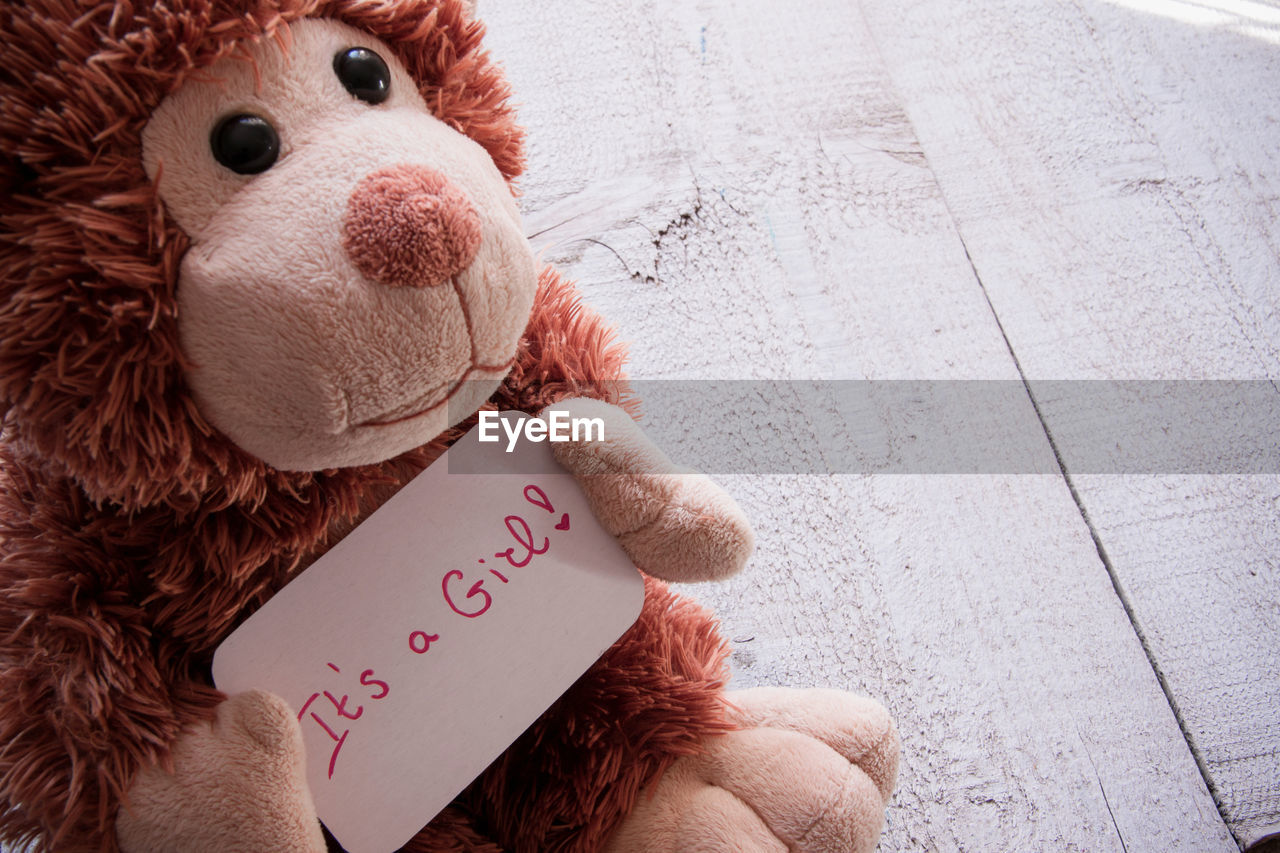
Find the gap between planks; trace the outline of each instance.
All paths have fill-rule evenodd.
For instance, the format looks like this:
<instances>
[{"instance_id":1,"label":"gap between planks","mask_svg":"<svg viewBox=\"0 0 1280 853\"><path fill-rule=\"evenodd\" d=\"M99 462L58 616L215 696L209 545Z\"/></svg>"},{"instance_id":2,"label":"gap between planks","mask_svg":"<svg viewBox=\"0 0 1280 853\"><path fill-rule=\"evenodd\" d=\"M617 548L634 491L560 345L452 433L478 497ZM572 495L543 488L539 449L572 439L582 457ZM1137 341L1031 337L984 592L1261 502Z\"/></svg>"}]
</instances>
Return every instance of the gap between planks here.
<instances>
[{"instance_id":1,"label":"gap between planks","mask_svg":"<svg viewBox=\"0 0 1280 853\"><path fill-rule=\"evenodd\" d=\"M1056 464L1073 502L1083 521L1120 604L1175 719L1188 749L1222 819L1227 822L1228 817L1217 787L1201 753L1190 733L1183 714L1146 635L1139 622L1133 605L1123 586L1113 563L1067 467L1054 434L1031 387L1026 373L970 252L963 225L955 215L943 185L937 181L939 197L954 228L970 270L997 327L1023 387L1052 451ZM876 31L865 19L865 11L859 5L859 11L882 65L887 68ZM1267 849L1280 853L1280 838L1263 842ZM931 174L936 174L931 159L921 145L924 164ZM1129 850L1112 813L1112 822L1123 850ZM1109 813L1111 808L1100 778L1098 783ZM891 79L887 84L898 93L899 102L906 103Z\"/></svg>"}]
</instances>

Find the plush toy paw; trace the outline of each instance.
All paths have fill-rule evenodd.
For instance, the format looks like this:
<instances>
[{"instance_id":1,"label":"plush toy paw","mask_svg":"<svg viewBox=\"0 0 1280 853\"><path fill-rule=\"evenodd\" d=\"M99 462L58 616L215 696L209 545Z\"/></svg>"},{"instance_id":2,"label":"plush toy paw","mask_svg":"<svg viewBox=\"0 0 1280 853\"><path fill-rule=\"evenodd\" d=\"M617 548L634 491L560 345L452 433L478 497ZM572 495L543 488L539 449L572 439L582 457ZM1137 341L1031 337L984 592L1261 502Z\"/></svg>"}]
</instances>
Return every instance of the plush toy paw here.
<instances>
[{"instance_id":1,"label":"plush toy paw","mask_svg":"<svg viewBox=\"0 0 1280 853\"><path fill-rule=\"evenodd\" d=\"M878 702L838 691L760 688L728 694L730 713L741 729L707 740L705 753L680 759L639 796L636 806L608 841L603 853L730 853L859 853L874 849L882 827L884 809L896 780L899 743L896 729L886 710Z\"/></svg>"},{"instance_id":2,"label":"plush toy paw","mask_svg":"<svg viewBox=\"0 0 1280 853\"><path fill-rule=\"evenodd\" d=\"M575 475L600 523L615 536L634 563L646 573L665 580L686 582L720 579L741 571L754 547L753 534L742 510L726 492L705 476L676 466L650 441L623 409L594 399L576 398L556 403L551 409L567 411L571 417L600 418L604 423L604 441L571 441L552 444L558 462Z\"/></svg>"},{"instance_id":3,"label":"plush toy paw","mask_svg":"<svg viewBox=\"0 0 1280 853\"><path fill-rule=\"evenodd\" d=\"M172 771L159 767L147 768L136 777L117 819L117 838L124 853L207 853L231 851L278 851L282 853L324 853L326 847L305 778L303 737L294 713L283 700L258 690L232 696L219 707L214 722L184 733L172 750Z\"/></svg>"}]
</instances>

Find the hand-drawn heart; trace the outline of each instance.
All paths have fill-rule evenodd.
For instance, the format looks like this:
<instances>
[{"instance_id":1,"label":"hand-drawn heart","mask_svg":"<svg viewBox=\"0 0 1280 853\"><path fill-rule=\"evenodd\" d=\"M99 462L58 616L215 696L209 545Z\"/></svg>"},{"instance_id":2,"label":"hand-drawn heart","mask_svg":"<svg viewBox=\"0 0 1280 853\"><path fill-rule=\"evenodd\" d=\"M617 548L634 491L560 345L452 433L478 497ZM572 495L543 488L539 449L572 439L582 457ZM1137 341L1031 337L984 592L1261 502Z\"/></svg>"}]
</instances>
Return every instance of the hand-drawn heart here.
<instances>
[{"instance_id":1,"label":"hand-drawn heart","mask_svg":"<svg viewBox=\"0 0 1280 853\"><path fill-rule=\"evenodd\" d=\"M568 513L564 513L559 523L555 524L555 529L558 530L566 531L570 529L570 518Z\"/></svg>"}]
</instances>

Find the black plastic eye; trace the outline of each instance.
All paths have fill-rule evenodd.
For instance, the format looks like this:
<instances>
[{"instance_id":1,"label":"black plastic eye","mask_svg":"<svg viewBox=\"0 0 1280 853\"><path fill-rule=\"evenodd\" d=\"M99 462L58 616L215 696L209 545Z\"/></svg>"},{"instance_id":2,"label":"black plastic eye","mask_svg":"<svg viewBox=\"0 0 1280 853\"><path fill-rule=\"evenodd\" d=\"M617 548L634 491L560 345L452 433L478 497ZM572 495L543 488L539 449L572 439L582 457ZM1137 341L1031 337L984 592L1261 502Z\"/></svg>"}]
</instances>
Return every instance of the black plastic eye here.
<instances>
[{"instance_id":1,"label":"black plastic eye","mask_svg":"<svg viewBox=\"0 0 1280 853\"><path fill-rule=\"evenodd\" d=\"M355 47L341 51L335 55L333 64L335 72L343 86L354 96L370 104L380 104L390 96L390 72L387 65L378 54L365 48Z\"/></svg>"},{"instance_id":2,"label":"black plastic eye","mask_svg":"<svg viewBox=\"0 0 1280 853\"><path fill-rule=\"evenodd\" d=\"M277 159L279 151L279 137L271 124L261 117L247 114L238 114L222 119L211 133L210 144L215 158L219 164L239 174L247 175L260 173L271 167Z\"/></svg>"}]
</instances>

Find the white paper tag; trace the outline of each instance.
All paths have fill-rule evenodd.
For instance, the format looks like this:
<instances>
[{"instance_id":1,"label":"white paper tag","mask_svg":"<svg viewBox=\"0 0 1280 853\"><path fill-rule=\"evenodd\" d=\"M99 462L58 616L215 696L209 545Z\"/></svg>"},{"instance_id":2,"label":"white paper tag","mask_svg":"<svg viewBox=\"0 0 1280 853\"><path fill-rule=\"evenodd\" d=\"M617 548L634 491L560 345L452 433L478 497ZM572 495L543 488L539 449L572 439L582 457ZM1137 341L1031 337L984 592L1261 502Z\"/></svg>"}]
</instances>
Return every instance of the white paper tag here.
<instances>
[{"instance_id":1,"label":"white paper tag","mask_svg":"<svg viewBox=\"0 0 1280 853\"><path fill-rule=\"evenodd\" d=\"M228 695L256 688L279 694L298 712L306 744L308 780L321 820L350 853L388 853L403 845L491 763L634 623L643 605L643 580L614 538L597 523L574 479L556 465L547 444L521 442L511 454L500 444L479 444L473 431L268 602L220 645L212 662L215 684ZM467 470L545 472L450 474L449 455L468 456Z\"/></svg>"}]
</instances>

